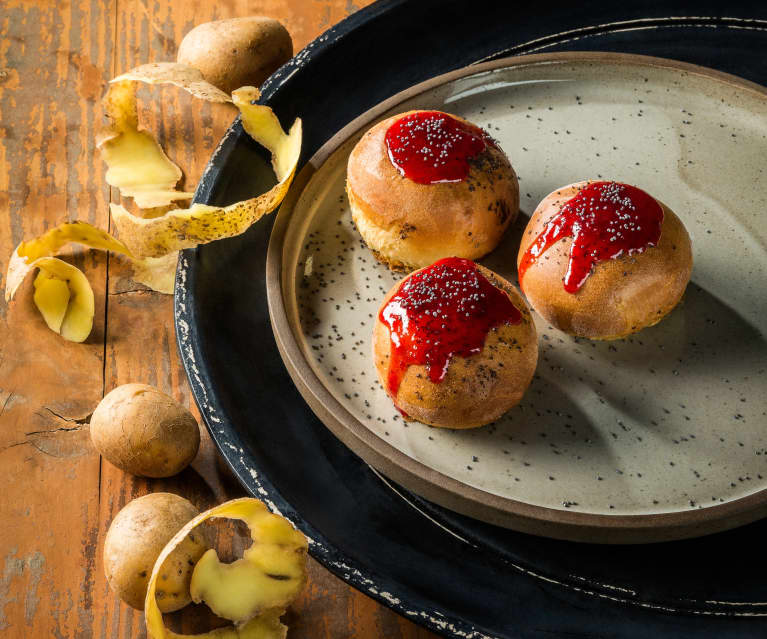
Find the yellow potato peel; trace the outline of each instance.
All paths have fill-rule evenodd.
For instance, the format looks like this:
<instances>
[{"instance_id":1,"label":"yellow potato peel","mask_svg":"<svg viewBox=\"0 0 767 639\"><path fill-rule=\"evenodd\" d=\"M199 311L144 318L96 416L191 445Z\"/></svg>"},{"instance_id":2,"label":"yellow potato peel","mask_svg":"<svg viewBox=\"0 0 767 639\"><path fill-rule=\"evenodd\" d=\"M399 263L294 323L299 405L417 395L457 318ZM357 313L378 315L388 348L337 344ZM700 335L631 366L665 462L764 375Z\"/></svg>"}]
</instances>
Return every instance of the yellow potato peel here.
<instances>
[{"instance_id":1,"label":"yellow potato peel","mask_svg":"<svg viewBox=\"0 0 767 639\"><path fill-rule=\"evenodd\" d=\"M275 209L285 197L295 172L301 149L302 128L300 119L296 119L287 134L270 108L254 103L258 96L258 90L252 87L243 87L231 94L241 113L243 126L248 133L272 154L272 163L278 183L267 192L256 197L224 207L218 207L195 203L190 208L172 210L159 217L147 218L134 215L119 204L109 204L112 218L121 238L135 255L142 257L159 257L173 251L189 248L216 240L241 234L264 215Z\"/></svg>"},{"instance_id":2,"label":"yellow potato peel","mask_svg":"<svg viewBox=\"0 0 767 639\"><path fill-rule=\"evenodd\" d=\"M123 254L130 259L134 270L133 279L161 293L172 293L177 253L172 253L158 259L135 259L126 245L106 232L84 222L72 222L62 224L29 241L21 242L10 258L6 279L5 300L10 301L27 275L36 269L40 271L35 280L34 302L50 329L71 341L85 341L92 327L94 306L92 289L85 275L76 267L52 256L71 243L79 243L91 248Z\"/></svg>"},{"instance_id":3,"label":"yellow potato peel","mask_svg":"<svg viewBox=\"0 0 767 639\"><path fill-rule=\"evenodd\" d=\"M300 128L301 120L297 119L290 131L286 136L275 113L267 106L255 104L261 94L255 87L241 87L232 93L233 102L241 112L241 123L248 135L271 152L273 168L279 181L281 181L295 170L300 152L301 133ZM299 125L299 130L294 134L294 128ZM289 139L295 135L296 139Z\"/></svg>"},{"instance_id":4,"label":"yellow potato peel","mask_svg":"<svg viewBox=\"0 0 767 639\"><path fill-rule=\"evenodd\" d=\"M62 324L68 307L71 295L68 282L57 278L45 270L40 270L34 282L35 291L33 297L34 302L49 328L56 333L60 333Z\"/></svg>"},{"instance_id":5,"label":"yellow potato peel","mask_svg":"<svg viewBox=\"0 0 767 639\"><path fill-rule=\"evenodd\" d=\"M243 512L243 519L249 527L253 544L244 551L242 558L227 564L221 563L214 549L208 549L198 561L192 574L190 592L193 601L197 603L204 602L218 615L236 623L243 623L268 609L283 609L298 595L304 584L306 576L305 560L307 545L306 538L285 519L269 512L260 501L255 500L243 505L250 512Z\"/></svg>"},{"instance_id":6,"label":"yellow potato peel","mask_svg":"<svg viewBox=\"0 0 767 639\"><path fill-rule=\"evenodd\" d=\"M141 82L152 85L161 84L170 84L183 89L195 97L209 102L224 103L233 101L230 96L205 80L203 74L196 68L182 63L174 62L157 62L141 65L111 80L112 85L127 82Z\"/></svg>"},{"instance_id":7,"label":"yellow potato peel","mask_svg":"<svg viewBox=\"0 0 767 639\"><path fill-rule=\"evenodd\" d=\"M136 93L136 83L157 84L170 84L183 89L195 97L211 102L226 103L233 101L227 94L205 81L200 71L190 66L178 63L165 62L146 64L135 68L113 79L103 101L103 106L110 123L101 134L97 145L108 168L106 179L107 183L119 189L122 196L133 198L137 206L142 209L166 206L174 201L191 199L194 193L175 190L182 175L180 168L170 160L154 137L147 131L139 128Z\"/></svg>"},{"instance_id":8,"label":"yellow potato peel","mask_svg":"<svg viewBox=\"0 0 767 639\"><path fill-rule=\"evenodd\" d=\"M6 279L5 300L10 301L27 275L35 269L40 271L35 281L34 302L49 328L69 341L82 342L88 337L92 328L94 309L94 298L92 289L85 275L76 267L52 256L73 241L95 248L129 253L123 244L106 233L86 223L75 222L63 224L48 231L34 240L23 242L16 248L9 261Z\"/></svg>"},{"instance_id":9,"label":"yellow potato peel","mask_svg":"<svg viewBox=\"0 0 767 639\"><path fill-rule=\"evenodd\" d=\"M150 577L144 610L148 639L181 639L192 636L201 639L284 639L287 628L278 621L285 608L298 594L306 576L306 561L307 539L285 519L269 512L263 503L256 499L240 498L222 504L200 514L185 525L168 543L157 558ZM226 518L242 520L250 529L253 543L245 552L242 558L228 565L220 564L214 550L209 550L203 557L213 554L206 562L200 575L196 565L190 590L195 601L217 601L219 613L224 599L246 595L254 598L257 605L267 603L271 606L255 605L250 607L250 613L257 616L250 618L240 617L239 624L196 635L179 635L166 629L155 596L157 582L163 562L192 529L210 518ZM280 590L276 596L263 591L242 593L217 590L216 578L227 579L226 570L241 572L244 565L246 570L277 570L279 576L269 580L275 583L287 580L281 578L290 572L293 586L290 594ZM216 563L224 569L213 577L214 582L208 583L208 571ZM203 582L204 597L200 594L200 578Z\"/></svg>"},{"instance_id":10,"label":"yellow potato peel","mask_svg":"<svg viewBox=\"0 0 767 639\"><path fill-rule=\"evenodd\" d=\"M175 275L178 258L178 251L174 251L163 256L156 258L131 258L133 270L132 278L136 281L147 286L154 291L166 294L173 294L175 282Z\"/></svg>"},{"instance_id":11,"label":"yellow potato peel","mask_svg":"<svg viewBox=\"0 0 767 639\"><path fill-rule=\"evenodd\" d=\"M94 248L123 254L132 261L135 280L158 292L172 294L178 251L216 240L241 234L264 215L274 210L285 197L295 173L301 150L302 132L301 120L297 118L287 134L269 107L256 104L260 92L255 87L242 87L229 96L205 81L198 69L177 63L154 63L138 67L112 80L103 103L110 124L100 133L98 146L108 167L106 178L109 184L120 189L121 195L133 197L143 216L134 215L118 204L110 204L112 218L123 242L83 221L63 224L30 241L22 242L10 258L6 282L6 302L11 299L26 276L36 268L42 270L35 281L35 304L49 327L69 339L84 340L86 324L80 310L82 301L94 294L84 275L75 267L58 260L44 263L68 243L75 242ZM175 85L202 99L215 102L234 102L241 112L242 124L247 133L271 153L273 166L278 182L271 190L256 197L224 207L194 204L188 209L167 209L173 201L191 198L193 194L179 191L175 187L182 174L151 134L139 128L136 95L136 82ZM67 264L46 268L43 264ZM72 326L72 318L77 318L77 329ZM64 278L55 274L67 270Z\"/></svg>"},{"instance_id":12,"label":"yellow potato peel","mask_svg":"<svg viewBox=\"0 0 767 639\"><path fill-rule=\"evenodd\" d=\"M32 263L41 271L36 279L34 301L49 327L68 341L83 342L91 332L95 307L93 291L85 275L77 268L55 257L40 257Z\"/></svg>"},{"instance_id":13,"label":"yellow potato peel","mask_svg":"<svg viewBox=\"0 0 767 639\"><path fill-rule=\"evenodd\" d=\"M125 244L108 233L85 222L76 221L62 224L51 229L35 239L23 242L19 245L12 255L9 264L6 281L6 301L11 300L17 289L29 272L36 268L36 259L54 255L69 243L78 243L93 249L108 251L124 255L130 260L133 267L133 279L157 292L168 294L173 292L174 279L177 256L176 252L165 255L158 259L140 259L135 257Z\"/></svg>"},{"instance_id":14,"label":"yellow potato peel","mask_svg":"<svg viewBox=\"0 0 767 639\"><path fill-rule=\"evenodd\" d=\"M164 634L160 635L148 634L150 639L160 636L166 639L286 639L288 627L280 622L280 617L284 611L269 611L252 620L240 627L230 626L215 629L208 632L192 635L177 634L163 627Z\"/></svg>"},{"instance_id":15,"label":"yellow potato peel","mask_svg":"<svg viewBox=\"0 0 767 639\"><path fill-rule=\"evenodd\" d=\"M124 244L107 233L85 222L73 222L62 224L49 230L36 238L19 244L10 259L6 278L5 301L12 299L19 286L30 272L37 267L36 263L39 258L53 256L69 243L79 243L95 249L107 250L130 255L130 252Z\"/></svg>"},{"instance_id":16,"label":"yellow potato peel","mask_svg":"<svg viewBox=\"0 0 767 639\"><path fill-rule=\"evenodd\" d=\"M148 132L139 128L135 84L131 79L111 83L103 102L103 106L110 123L101 133L97 145L103 159L107 165L106 180L109 185L118 188L123 196L132 197L140 209L165 206L176 200L191 199L193 193L178 191L174 188L183 175L180 168L170 160L154 137Z\"/></svg>"}]
</instances>

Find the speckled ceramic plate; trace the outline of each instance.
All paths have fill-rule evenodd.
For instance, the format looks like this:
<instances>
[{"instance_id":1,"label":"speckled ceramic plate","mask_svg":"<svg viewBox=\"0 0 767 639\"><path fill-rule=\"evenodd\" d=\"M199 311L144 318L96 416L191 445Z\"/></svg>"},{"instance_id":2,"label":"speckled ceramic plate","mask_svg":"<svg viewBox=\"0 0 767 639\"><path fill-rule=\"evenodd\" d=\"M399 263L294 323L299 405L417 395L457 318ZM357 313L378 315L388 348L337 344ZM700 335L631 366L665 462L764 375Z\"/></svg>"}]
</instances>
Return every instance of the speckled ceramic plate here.
<instances>
[{"instance_id":1,"label":"speckled ceramic plate","mask_svg":"<svg viewBox=\"0 0 767 639\"><path fill-rule=\"evenodd\" d=\"M311 160L278 216L269 249L267 282L273 326L286 365L305 398L325 424L359 455L397 481L441 505L499 525L553 537L602 542L644 542L694 536L739 525L767 513L767 298L763 282L767 281L767 92L758 86L724 74L680 63L629 55L569 53L531 56L469 67L418 86L382 103L339 132ZM375 260L354 229L344 191L346 160L357 139L377 120L413 108L436 108L457 114L486 128L507 152L520 178L522 214L501 245L482 263L514 282L520 234L537 202L556 187L587 178L615 179L639 185L671 206L684 221L693 240L695 265L692 281L679 307L660 324L621 341L599 342L570 338L535 317L541 345L537 375L521 403L496 423L472 431L451 431L403 422L378 383L371 356L371 329L382 297L398 278Z\"/></svg>"}]
</instances>

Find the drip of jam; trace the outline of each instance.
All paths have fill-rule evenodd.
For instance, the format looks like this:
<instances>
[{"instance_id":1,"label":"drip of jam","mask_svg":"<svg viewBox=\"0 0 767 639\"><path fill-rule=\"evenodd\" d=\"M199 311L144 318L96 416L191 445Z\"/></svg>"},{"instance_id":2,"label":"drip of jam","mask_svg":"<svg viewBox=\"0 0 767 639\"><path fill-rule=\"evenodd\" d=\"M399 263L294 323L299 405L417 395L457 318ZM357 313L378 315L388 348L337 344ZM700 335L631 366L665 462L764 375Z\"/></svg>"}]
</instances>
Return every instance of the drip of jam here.
<instances>
[{"instance_id":1,"label":"drip of jam","mask_svg":"<svg viewBox=\"0 0 767 639\"><path fill-rule=\"evenodd\" d=\"M481 128L458 120L448 114L437 111L418 111L402 117L395 121L387 130L385 139L390 160L403 176L419 184L430 184L463 181L468 175L470 170L469 161L483 151L487 145L496 146L494 140Z\"/></svg>"},{"instance_id":2,"label":"drip of jam","mask_svg":"<svg viewBox=\"0 0 767 639\"><path fill-rule=\"evenodd\" d=\"M655 246L659 240L664 211L657 201L641 189L622 183L601 181L590 183L579 191L577 195L565 203L523 255L518 271L521 286L526 271L545 251L562 238L572 236L573 240L567 271L563 280L565 290L570 293L576 293L584 283L596 263L626 255L641 253L649 246Z\"/></svg>"},{"instance_id":3,"label":"drip of jam","mask_svg":"<svg viewBox=\"0 0 767 639\"><path fill-rule=\"evenodd\" d=\"M444 379L451 359L455 355L467 357L482 350L487 334L491 329L504 323L515 324L521 322L521 314L505 292L491 284L474 263L465 259L452 257L443 259L405 279L396 292L379 313L379 319L388 326L391 340L390 366L387 384L390 395L396 397L402 378L410 365L426 365L431 382L438 383Z\"/></svg>"}]
</instances>

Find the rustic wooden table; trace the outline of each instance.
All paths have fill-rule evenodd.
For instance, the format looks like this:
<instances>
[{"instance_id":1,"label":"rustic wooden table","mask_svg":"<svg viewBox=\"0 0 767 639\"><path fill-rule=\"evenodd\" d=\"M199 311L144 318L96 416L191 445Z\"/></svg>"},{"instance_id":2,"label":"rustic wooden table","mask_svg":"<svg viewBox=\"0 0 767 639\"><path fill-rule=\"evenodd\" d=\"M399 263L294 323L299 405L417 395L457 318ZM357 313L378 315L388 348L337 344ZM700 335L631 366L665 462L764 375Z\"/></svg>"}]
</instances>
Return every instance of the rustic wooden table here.
<instances>
[{"instance_id":1,"label":"rustic wooden table","mask_svg":"<svg viewBox=\"0 0 767 639\"><path fill-rule=\"evenodd\" d=\"M154 490L180 493L202 508L243 493L220 463L205 432L200 454L192 467L173 479L149 481L126 475L100 458L89 441L88 418L103 394L123 382L151 383L188 405L193 405L175 344L171 297L148 291L130 279L130 272L119 259L100 252L72 249L66 256L87 273L97 298L94 331L84 344L68 343L47 329L32 303L30 277L11 305L0 302L0 467L4 478L0 499L0 634L4 637L145 637L142 614L121 603L106 586L101 559L103 538L114 515L128 500ZM18 243L64 221L80 219L106 229L109 225L108 202L117 195L104 183L104 167L94 147L102 116L100 101L106 82L123 70L151 61L174 60L178 43L191 26L212 19L259 14L281 19L292 35L296 51L333 24L369 2L363 0L0 0L0 254L0 273L4 276L10 254ZM344 584L312 560L307 589L286 615L290 639L393 638L424 638L433 636ZM186 187L192 187L233 114L225 108L194 104L183 94L162 91L162 108L144 108L141 115L186 172ZM175 621L186 632L194 632L200 612L192 610Z\"/></svg>"}]
</instances>

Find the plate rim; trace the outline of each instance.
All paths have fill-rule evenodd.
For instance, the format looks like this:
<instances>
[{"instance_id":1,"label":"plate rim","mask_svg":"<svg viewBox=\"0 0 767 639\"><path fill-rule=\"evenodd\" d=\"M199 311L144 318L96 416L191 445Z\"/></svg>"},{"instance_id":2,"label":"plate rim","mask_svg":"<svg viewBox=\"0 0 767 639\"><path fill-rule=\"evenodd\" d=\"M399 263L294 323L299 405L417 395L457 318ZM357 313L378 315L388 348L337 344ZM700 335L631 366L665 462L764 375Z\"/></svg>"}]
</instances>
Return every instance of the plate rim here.
<instances>
[{"instance_id":1,"label":"plate rim","mask_svg":"<svg viewBox=\"0 0 767 639\"><path fill-rule=\"evenodd\" d=\"M540 536L579 542L621 544L660 542L691 538L735 528L767 515L767 488L725 503L699 509L681 510L664 513L622 515L586 513L539 506L497 495L469 485L438 471L407 455L363 425L333 396L316 375L304 355L292 327L283 297L288 277L282 268L287 250L284 245L294 207L311 178L328 157L355 133L404 100L463 77L502 68L559 65L571 63L605 63L671 69L717 81L758 95L767 101L767 88L734 75L702 66L664 58L635 54L604 52L559 52L506 57L496 60L468 65L414 85L386 99L361 114L330 137L305 164L276 215L266 257L266 285L268 306L273 334L286 369L301 395L321 422L353 452L386 476L417 494L444 507L485 522Z\"/></svg>"}]
</instances>

